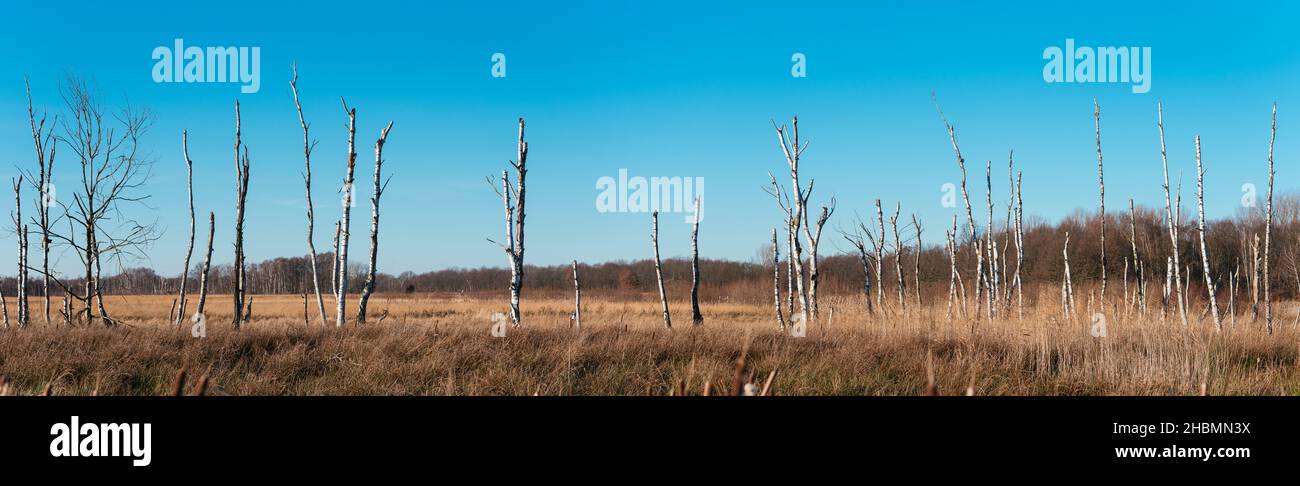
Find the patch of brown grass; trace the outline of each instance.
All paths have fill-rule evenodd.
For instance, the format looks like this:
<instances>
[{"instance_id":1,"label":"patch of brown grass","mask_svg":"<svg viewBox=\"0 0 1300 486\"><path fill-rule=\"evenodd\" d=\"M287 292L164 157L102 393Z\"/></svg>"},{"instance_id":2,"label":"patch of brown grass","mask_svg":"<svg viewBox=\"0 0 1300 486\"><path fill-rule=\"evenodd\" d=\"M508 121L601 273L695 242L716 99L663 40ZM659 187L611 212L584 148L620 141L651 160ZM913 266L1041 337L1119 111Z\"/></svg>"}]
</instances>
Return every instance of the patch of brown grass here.
<instances>
[{"instance_id":1,"label":"patch of brown grass","mask_svg":"<svg viewBox=\"0 0 1300 486\"><path fill-rule=\"evenodd\" d=\"M500 340L489 336L490 314L505 310L504 300L448 295L381 295L372 300L371 323L359 328L320 328L313 309L308 325L303 322L301 296L254 296L254 321L238 333L229 328L229 296L209 297L208 338L190 338L188 323L176 328L165 321L171 296L109 297L110 311L126 324L118 327L37 325L0 332L0 372L14 393L37 394L48 385L54 394L169 395L178 370L185 367L192 377L209 376L208 394L267 395L578 395L701 394L707 384L714 394L732 394L736 360L745 352L743 378L762 386L769 373L777 371L770 392L780 395L924 395L929 352L939 394L1058 395L1195 395L1204 382L1210 394L1289 395L1300 393L1298 336L1294 327L1280 321L1278 333L1270 337L1246 316L1220 334L1201 321L1184 328L1175 316L1161 321L1157 305L1145 319L1136 313L1112 309L1107 338L1091 337L1087 312L1066 320L1049 304L1019 320L1014 313L994 320L946 318L946 299L923 309L898 309L896 300L882 313L867 315L858 296L824 297L822 320L810 326L807 338L793 338L777 333L770 305L704 304L705 327L664 330L656 301L608 302L596 294L584 297L583 331L569 329L570 300L524 300L524 326ZM675 315L688 312L686 302L672 302Z\"/></svg>"}]
</instances>

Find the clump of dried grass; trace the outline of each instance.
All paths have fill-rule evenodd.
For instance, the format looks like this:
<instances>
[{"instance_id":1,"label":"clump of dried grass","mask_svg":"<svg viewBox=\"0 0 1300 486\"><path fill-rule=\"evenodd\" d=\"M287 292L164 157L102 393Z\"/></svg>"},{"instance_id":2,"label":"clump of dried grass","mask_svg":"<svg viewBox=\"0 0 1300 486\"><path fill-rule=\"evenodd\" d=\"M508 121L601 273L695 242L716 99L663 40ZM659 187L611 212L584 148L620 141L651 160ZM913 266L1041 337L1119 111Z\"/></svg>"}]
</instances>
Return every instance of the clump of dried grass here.
<instances>
[{"instance_id":1,"label":"clump of dried grass","mask_svg":"<svg viewBox=\"0 0 1300 486\"><path fill-rule=\"evenodd\" d=\"M210 316L207 339L192 339L187 326L174 327L163 319L127 318L119 328L39 326L0 333L0 376L12 394L176 395L178 370L201 371L206 394L267 395L687 395L734 395L747 382L771 395L921 395L934 390L939 394L1078 395L1197 395L1203 384L1209 394L1287 395L1300 393L1295 329L1280 329L1273 337L1245 324L1217 333L1201 322L1184 328L1178 321L1116 313L1105 339L1091 337L1086 316L1063 321L1058 309L1042 308L1018 318L947 321L944 305L867 316L856 296L828 296L822 305L836 308L833 325L810 325L807 338L795 339L778 333L767 306L731 304L703 305L709 324L699 329L662 330L656 302L599 302L584 307L584 329L577 333L566 326L571 303L560 299L524 301L527 326L499 340L488 336L489 314L502 304L498 301L389 299L379 295L372 305L392 315L382 323L340 330L302 323L300 297L258 296L262 316L237 333Z\"/></svg>"}]
</instances>

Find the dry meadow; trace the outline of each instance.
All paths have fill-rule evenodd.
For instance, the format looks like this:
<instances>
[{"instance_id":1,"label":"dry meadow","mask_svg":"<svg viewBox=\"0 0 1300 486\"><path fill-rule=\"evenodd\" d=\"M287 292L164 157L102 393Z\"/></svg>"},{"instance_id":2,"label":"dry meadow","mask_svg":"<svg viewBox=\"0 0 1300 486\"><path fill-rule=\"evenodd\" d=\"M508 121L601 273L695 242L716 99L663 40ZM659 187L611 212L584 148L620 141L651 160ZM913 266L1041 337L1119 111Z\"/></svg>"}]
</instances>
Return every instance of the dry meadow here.
<instances>
[{"instance_id":1,"label":"dry meadow","mask_svg":"<svg viewBox=\"0 0 1300 486\"><path fill-rule=\"evenodd\" d=\"M899 308L897 300L869 315L860 296L829 296L823 299L821 319L809 326L806 337L796 339L778 331L771 304L704 302L705 325L691 328L687 301L671 301L675 328L665 330L655 296L602 295L584 294L582 330L571 328L572 301L557 295L523 300L524 326L499 339L490 336L491 314L507 310L504 295L406 294L375 296L369 324L341 329L322 328L313 311L305 323L302 295L254 295L252 321L237 333L230 328L230 296L209 296L207 338L191 338L189 323L174 327L167 319L172 296L108 296L109 312L124 323L116 328L41 323L39 302L33 301L34 327L0 331L0 371L7 393L74 395L160 395L173 393L178 370L187 370L186 394L201 377L212 395L730 395L748 383L772 395L1300 395L1300 335L1289 317L1297 311L1293 303L1277 303L1278 329L1269 337L1248 312L1227 318L1222 334L1200 320L1184 327L1175 314L1162 319L1159 305L1149 307L1145 318L1138 309L1117 306L1107 310L1107 337L1097 338L1090 333L1092 308L1067 318L1055 306L1027 307L1022 319L1013 307L991 321L958 308L950 319L946 300ZM1051 290L1035 296L1051 302Z\"/></svg>"}]
</instances>

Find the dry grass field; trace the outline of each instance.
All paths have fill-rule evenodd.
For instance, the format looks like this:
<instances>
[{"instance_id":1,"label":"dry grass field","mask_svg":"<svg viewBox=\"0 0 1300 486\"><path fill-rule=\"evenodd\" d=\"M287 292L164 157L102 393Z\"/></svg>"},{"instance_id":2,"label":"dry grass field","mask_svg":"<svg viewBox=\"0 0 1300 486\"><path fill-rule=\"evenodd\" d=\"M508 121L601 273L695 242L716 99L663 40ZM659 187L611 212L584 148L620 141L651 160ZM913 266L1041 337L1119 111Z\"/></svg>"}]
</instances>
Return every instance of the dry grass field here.
<instances>
[{"instance_id":1,"label":"dry grass field","mask_svg":"<svg viewBox=\"0 0 1300 486\"><path fill-rule=\"evenodd\" d=\"M929 375L939 395L1199 395L1300 395L1300 334L1292 323L1293 303L1277 303L1278 331L1270 337L1246 314L1225 323L1225 331L1217 334L1207 321L1183 327L1175 315L1162 321L1158 304L1143 318L1135 311L1111 309L1106 338L1092 337L1087 309L1067 320L1050 304L1019 319L1015 311L994 320L947 318L946 298L919 310L911 303L901 311L894 300L883 313L868 316L859 296L825 296L821 321L811 325L805 338L794 338L778 333L770 304L704 303L705 326L691 329L687 302L672 301L675 329L664 330L657 299L584 295L583 330L570 328L572 301L558 296L523 299L524 326L499 339L489 336L491 314L507 309L503 296L419 295L378 295L373 301L369 325L321 329L313 310L310 323L304 325L302 296L254 296L253 322L237 333L229 327L230 296L209 297L208 338L191 338L188 323L178 328L165 322L172 296L109 296L109 312L125 322L120 327L41 325L39 302L33 300L34 327L0 331L0 373L10 394L39 394L157 395L170 393L177 371L186 368L191 380L206 375L209 394L258 395L727 395L749 381L773 395L917 395L930 393Z\"/></svg>"}]
</instances>

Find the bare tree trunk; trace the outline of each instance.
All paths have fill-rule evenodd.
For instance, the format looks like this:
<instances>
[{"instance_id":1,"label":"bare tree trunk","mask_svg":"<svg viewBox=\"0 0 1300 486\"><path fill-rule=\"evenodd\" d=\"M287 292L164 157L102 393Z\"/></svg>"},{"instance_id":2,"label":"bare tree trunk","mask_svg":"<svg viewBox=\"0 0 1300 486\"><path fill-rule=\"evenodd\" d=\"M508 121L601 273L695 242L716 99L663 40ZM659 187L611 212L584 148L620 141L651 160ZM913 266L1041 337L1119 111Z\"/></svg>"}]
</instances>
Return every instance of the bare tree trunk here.
<instances>
[{"instance_id":1,"label":"bare tree trunk","mask_svg":"<svg viewBox=\"0 0 1300 486\"><path fill-rule=\"evenodd\" d=\"M379 208L380 198L388 182L385 180L381 185L382 150L389 132L393 125L392 121L382 130L380 136L375 145L375 162L374 185L371 201L372 205L372 213L369 262L367 277L359 299L357 319L358 324L366 323L366 313L368 301L374 290L376 282L379 220L380 216Z\"/></svg>"},{"instance_id":2,"label":"bare tree trunk","mask_svg":"<svg viewBox=\"0 0 1300 486\"><path fill-rule=\"evenodd\" d=\"M1145 288L1145 277L1137 246L1136 217L1135 207L1133 197L1129 199L1130 214L1130 240L1132 253L1132 257L1135 266L1136 290L1136 297L1139 303L1139 308L1142 316L1145 317L1147 310Z\"/></svg>"},{"instance_id":3,"label":"bare tree trunk","mask_svg":"<svg viewBox=\"0 0 1300 486\"><path fill-rule=\"evenodd\" d=\"M1254 233L1251 248L1251 297L1252 301L1251 310L1252 315L1251 320L1253 324L1258 319L1260 296L1260 254L1259 250L1260 240L1258 233Z\"/></svg>"},{"instance_id":4,"label":"bare tree trunk","mask_svg":"<svg viewBox=\"0 0 1300 486\"><path fill-rule=\"evenodd\" d=\"M355 126L356 112L355 108L349 108L345 100L341 97L342 105L349 120L348 127L348 155L344 183L342 187L343 192L342 211L338 246L338 250L335 255L337 262L336 316L335 321L336 328L342 328L346 322L346 306L348 274L348 250L350 238L350 212L354 195L353 187L357 154L355 148Z\"/></svg>"},{"instance_id":5,"label":"bare tree trunk","mask_svg":"<svg viewBox=\"0 0 1300 486\"><path fill-rule=\"evenodd\" d=\"M864 273L863 282L864 302L869 315L873 315L874 311L871 288L872 286L872 279L871 258L866 247L866 242L864 241L863 232L870 233L865 224L860 219L857 221L858 229L852 234L841 231L844 238L857 249L860 262Z\"/></svg>"},{"instance_id":6,"label":"bare tree trunk","mask_svg":"<svg viewBox=\"0 0 1300 486\"><path fill-rule=\"evenodd\" d=\"M955 253L952 241L953 239L952 230L945 228L945 250L949 256L950 264L950 277L949 296L947 308L947 318L951 324L954 316L953 311L954 304L957 296L956 281L956 268ZM954 214L954 226L956 216Z\"/></svg>"},{"instance_id":7,"label":"bare tree trunk","mask_svg":"<svg viewBox=\"0 0 1300 486\"><path fill-rule=\"evenodd\" d=\"M234 261L233 270L234 274L233 307L232 321L235 331L239 330L243 322L243 312L247 282L243 246L243 228L245 215L250 163L247 147L242 145L241 134L240 106L237 100L236 105L236 141L235 145L237 194L236 203L236 215L234 235ZM242 158L240 152L241 147L243 151Z\"/></svg>"},{"instance_id":8,"label":"bare tree trunk","mask_svg":"<svg viewBox=\"0 0 1300 486\"><path fill-rule=\"evenodd\" d=\"M188 244L183 266L178 300L179 310L175 316L174 324L178 326L186 313L186 296L189 269L194 246L196 226L193 196L193 165L188 153L188 130L183 130L183 154L187 169L187 180L188 202L190 221L190 228Z\"/></svg>"},{"instance_id":9,"label":"bare tree trunk","mask_svg":"<svg viewBox=\"0 0 1300 486\"><path fill-rule=\"evenodd\" d=\"M210 211L209 218L209 228L208 243L200 277L200 281L199 296L196 308L196 315L203 315L208 291L208 279L211 262L211 257L213 250L213 242L215 231L215 214Z\"/></svg>"},{"instance_id":10,"label":"bare tree trunk","mask_svg":"<svg viewBox=\"0 0 1300 486\"><path fill-rule=\"evenodd\" d=\"M314 244L314 205L312 201L311 182L312 171L310 158L315 142L310 140L309 133L309 127L303 114L296 87L297 77L296 64L293 68L293 77L290 84L294 97L295 105L303 131L305 167L303 175L305 185L307 229L307 241L309 252L312 285L318 309L320 324L322 328L326 326L324 302L319 283L317 253ZM335 277L331 273L331 283Z\"/></svg>"},{"instance_id":11,"label":"bare tree trunk","mask_svg":"<svg viewBox=\"0 0 1300 486\"><path fill-rule=\"evenodd\" d=\"M20 326L25 328L30 325L30 310L27 289L26 290L27 280L28 250L28 242L29 230L28 226L24 224L20 232L21 260L21 265L20 274L18 280L18 304L20 308Z\"/></svg>"},{"instance_id":12,"label":"bare tree trunk","mask_svg":"<svg viewBox=\"0 0 1300 486\"><path fill-rule=\"evenodd\" d=\"M2 291L0 291L0 314L3 318L3 324L5 329L10 329L10 321L9 312L8 308L7 301Z\"/></svg>"},{"instance_id":13,"label":"bare tree trunk","mask_svg":"<svg viewBox=\"0 0 1300 486\"><path fill-rule=\"evenodd\" d=\"M14 216L15 230L18 242L16 286L17 300L17 319L19 328L26 328L30 322L27 308L28 302L26 290L27 276L27 227L22 223L21 198L21 189L24 178L20 175L12 181L15 197L15 212Z\"/></svg>"},{"instance_id":14,"label":"bare tree trunk","mask_svg":"<svg viewBox=\"0 0 1300 486\"><path fill-rule=\"evenodd\" d=\"M1014 275L1014 279L1017 293L1018 317L1023 320L1024 316L1024 307L1022 274L1021 270L1024 264L1023 216L1023 202L1021 189L1022 173L1018 172L1015 185L1016 207L1014 214L1015 223L1016 263L1016 270Z\"/></svg>"},{"instance_id":15,"label":"bare tree trunk","mask_svg":"<svg viewBox=\"0 0 1300 486\"><path fill-rule=\"evenodd\" d=\"M339 276L338 267L339 243L342 230L341 225L341 221L336 221L334 236L332 241L333 255L330 272L331 276L331 288L332 296L337 304L339 288L338 281Z\"/></svg>"},{"instance_id":16,"label":"bare tree trunk","mask_svg":"<svg viewBox=\"0 0 1300 486\"><path fill-rule=\"evenodd\" d=\"M808 221L806 215L804 216L805 222L804 231L809 243L809 305L813 320L818 318L818 307L817 292L820 280L820 275L818 269L818 250L824 225L834 211L836 199L832 198L828 206L822 206L819 216L815 223ZM812 191L812 181L810 181L808 193Z\"/></svg>"},{"instance_id":17,"label":"bare tree trunk","mask_svg":"<svg viewBox=\"0 0 1300 486\"><path fill-rule=\"evenodd\" d=\"M1238 279L1240 268L1240 259L1238 259L1237 265L1232 273L1229 283L1229 291L1228 314L1232 326L1235 330L1235 314L1236 316L1235 308L1238 286Z\"/></svg>"},{"instance_id":18,"label":"bare tree trunk","mask_svg":"<svg viewBox=\"0 0 1300 486\"><path fill-rule=\"evenodd\" d=\"M885 222L881 201L880 199L876 199L874 203L876 207L879 238L872 238L872 243L875 250L875 276L878 283L877 288L877 306L884 311L884 287L883 264L884 252L886 243ZM866 230L866 234L869 238L872 234Z\"/></svg>"},{"instance_id":19,"label":"bare tree trunk","mask_svg":"<svg viewBox=\"0 0 1300 486\"><path fill-rule=\"evenodd\" d=\"M1123 257L1123 265L1122 281L1123 301L1126 317L1130 315L1132 309L1131 305L1135 302L1135 299L1130 299L1128 279L1130 267L1130 260L1128 256Z\"/></svg>"},{"instance_id":20,"label":"bare tree trunk","mask_svg":"<svg viewBox=\"0 0 1300 486\"><path fill-rule=\"evenodd\" d=\"M807 146L800 143L797 117L792 118L792 140L787 142L785 126L775 127L779 143L789 165L792 185L793 205L788 208L784 208L789 216L792 243L789 257L794 266L796 287L800 304L800 315L806 322L809 317L810 307L809 295L805 287L803 265L803 253L798 237L799 230L807 220L806 203L813 184L805 191L800 183L798 173L800 156ZM773 178L772 183L777 192L777 198L780 203L779 187Z\"/></svg>"},{"instance_id":21,"label":"bare tree trunk","mask_svg":"<svg viewBox=\"0 0 1300 486\"><path fill-rule=\"evenodd\" d=\"M507 255L511 270L510 293L510 301L512 325L518 328L521 324L520 301L524 272L524 235L526 166L528 150L528 146L525 140L525 120L519 117L519 127L517 148L518 162L509 162L515 170L518 178L516 187L512 188L509 182L509 173L502 170L501 187L497 194L503 198L506 243L497 243ZM511 205L511 194L516 196L516 205ZM488 238L490 242L496 242Z\"/></svg>"},{"instance_id":22,"label":"bare tree trunk","mask_svg":"<svg viewBox=\"0 0 1300 486\"><path fill-rule=\"evenodd\" d=\"M796 247L795 238L788 219L786 220L787 244L788 249L786 278L787 290L787 313L792 320L796 310L795 303L796 293L794 280L795 276L794 248Z\"/></svg>"},{"instance_id":23,"label":"bare tree trunk","mask_svg":"<svg viewBox=\"0 0 1300 486\"><path fill-rule=\"evenodd\" d=\"M1195 138L1197 170L1197 192L1198 214L1198 225L1201 257L1203 269L1203 273L1208 295L1210 310L1217 331L1222 331L1222 324L1218 310L1215 283L1211 273L1205 236L1206 230L1204 210L1204 198L1203 179L1204 171L1202 167L1200 138L1198 134Z\"/></svg>"},{"instance_id":24,"label":"bare tree trunk","mask_svg":"<svg viewBox=\"0 0 1300 486\"><path fill-rule=\"evenodd\" d=\"M699 305L699 274L698 239L698 232L700 219L701 203L701 197L697 195L695 202L695 208L691 242L692 260L692 283L691 294L692 320L693 326L698 326L703 325L704 319L701 313Z\"/></svg>"},{"instance_id":25,"label":"bare tree trunk","mask_svg":"<svg viewBox=\"0 0 1300 486\"><path fill-rule=\"evenodd\" d=\"M1100 231L1100 257L1101 283L1099 304L1104 311L1106 304L1107 270L1106 245L1106 222L1104 190L1104 178L1100 128L1100 117L1099 106L1094 98L1094 114L1096 126L1096 141L1098 160L1099 188L1099 209Z\"/></svg>"},{"instance_id":26,"label":"bare tree trunk","mask_svg":"<svg viewBox=\"0 0 1300 486\"><path fill-rule=\"evenodd\" d=\"M987 296L988 314L990 322L997 311L998 298L1002 282L999 279L999 257L997 245L994 236L994 207L992 198L991 171L991 159L986 164L986 201L988 212L988 217L984 243L988 258L989 267L987 276L988 280Z\"/></svg>"},{"instance_id":27,"label":"bare tree trunk","mask_svg":"<svg viewBox=\"0 0 1300 486\"><path fill-rule=\"evenodd\" d=\"M977 303L977 314L979 310L981 291L981 279L984 274L983 263L984 257L973 216L973 211L966 185L966 170L964 162L955 134L955 127L946 119L936 100L935 105L948 132L961 174L960 186L966 210L969 229L969 238L974 246L973 250L976 257L975 288L974 298Z\"/></svg>"},{"instance_id":28,"label":"bare tree trunk","mask_svg":"<svg viewBox=\"0 0 1300 486\"><path fill-rule=\"evenodd\" d=\"M1172 295L1173 280L1173 259L1171 255L1170 257L1167 257L1166 266L1166 276L1163 288L1162 297L1162 319L1164 318L1170 304L1170 300Z\"/></svg>"},{"instance_id":29,"label":"bare tree trunk","mask_svg":"<svg viewBox=\"0 0 1300 486\"><path fill-rule=\"evenodd\" d=\"M779 246L777 239L777 230L773 227L772 238L774 277L774 306L779 330L784 331L786 327L785 319L782 313L780 287L780 269ZM868 308L870 309L870 294L869 290L870 286L870 277L868 274L867 278Z\"/></svg>"},{"instance_id":30,"label":"bare tree trunk","mask_svg":"<svg viewBox=\"0 0 1300 486\"><path fill-rule=\"evenodd\" d=\"M898 229L897 223L899 215L901 211L901 202L896 203L896 210L890 221L893 232L895 244L895 267L897 279L897 288L900 310L906 307L905 303L906 285L902 266L903 248Z\"/></svg>"},{"instance_id":31,"label":"bare tree trunk","mask_svg":"<svg viewBox=\"0 0 1300 486\"><path fill-rule=\"evenodd\" d=\"M38 125L33 108L29 81L25 79L29 120L38 164L38 176L36 181L37 213L37 222L41 235L42 263L42 291L44 322L50 324L50 303L49 286L50 282L49 265L49 250L51 242L50 234L49 207L54 204L51 186L53 175L53 166L56 153L57 142L49 144L48 157L45 150L46 141L54 142L52 132L47 134L45 128L45 117L43 113Z\"/></svg>"},{"instance_id":32,"label":"bare tree trunk","mask_svg":"<svg viewBox=\"0 0 1300 486\"><path fill-rule=\"evenodd\" d=\"M914 272L914 294L916 298L916 303L919 309L923 305L923 301L921 289L919 272L922 253L922 228L914 212L912 218L913 225L916 232L916 236L914 262L913 268Z\"/></svg>"},{"instance_id":33,"label":"bare tree trunk","mask_svg":"<svg viewBox=\"0 0 1300 486\"><path fill-rule=\"evenodd\" d=\"M652 213L652 232L651 236L654 255L655 269L658 288L663 310L663 317L666 328L671 329L672 328L667 297L666 294L660 257L658 241L658 210Z\"/></svg>"},{"instance_id":34,"label":"bare tree trunk","mask_svg":"<svg viewBox=\"0 0 1300 486\"><path fill-rule=\"evenodd\" d=\"M1276 136L1276 103L1274 103L1272 113L1271 132L1268 156L1269 169L1264 248L1263 282L1264 288L1265 318L1267 332L1271 335L1273 331L1273 321L1271 301L1270 258L1272 247L1271 235L1273 219L1273 200L1274 178L1273 147Z\"/></svg>"},{"instance_id":35,"label":"bare tree trunk","mask_svg":"<svg viewBox=\"0 0 1300 486\"><path fill-rule=\"evenodd\" d=\"M1066 232L1063 250L1064 264L1064 273L1062 291L1062 299L1065 316L1068 318L1074 314L1075 302L1068 253L1069 233Z\"/></svg>"},{"instance_id":36,"label":"bare tree trunk","mask_svg":"<svg viewBox=\"0 0 1300 486\"><path fill-rule=\"evenodd\" d=\"M1165 194L1166 218L1171 246L1171 252L1174 282L1176 284L1173 289L1178 303L1181 321L1184 326L1188 324L1186 302L1181 285L1181 266L1179 252L1179 227L1181 216L1176 217L1171 205L1171 200L1168 171L1167 153L1164 137L1164 131L1162 111L1162 107L1159 102L1157 105L1161 152L1164 180L1163 186ZM1181 203L1179 202L1178 211L1181 214ZM1181 199L1181 191L1179 191L1179 200Z\"/></svg>"},{"instance_id":37,"label":"bare tree trunk","mask_svg":"<svg viewBox=\"0 0 1300 486\"><path fill-rule=\"evenodd\" d=\"M575 294L575 308L573 316L574 324L574 328L577 330L581 330L581 287L579 277L577 260L572 260L572 269Z\"/></svg>"}]
</instances>

